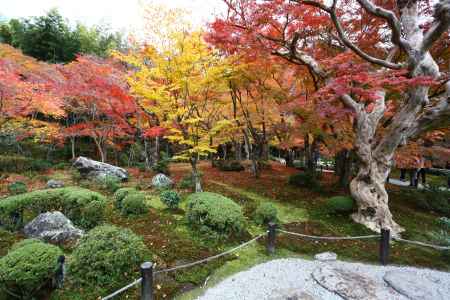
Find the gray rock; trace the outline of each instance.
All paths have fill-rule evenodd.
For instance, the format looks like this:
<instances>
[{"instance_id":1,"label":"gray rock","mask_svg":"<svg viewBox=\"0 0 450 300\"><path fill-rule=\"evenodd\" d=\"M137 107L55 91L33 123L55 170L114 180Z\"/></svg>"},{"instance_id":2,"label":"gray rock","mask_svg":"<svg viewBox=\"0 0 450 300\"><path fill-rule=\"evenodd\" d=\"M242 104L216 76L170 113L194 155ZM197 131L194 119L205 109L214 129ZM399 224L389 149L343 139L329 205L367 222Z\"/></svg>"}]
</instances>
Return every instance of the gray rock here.
<instances>
[{"instance_id":1,"label":"gray rock","mask_svg":"<svg viewBox=\"0 0 450 300\"><path fill-rule=\"evenodd\" d=\"M25 225L24 230L25 235L29 238L37 238L53 244L64 244L70 242L74 242L83 236L84 232L73 225L71 221L67 218L59 211L49 212L41 214L34 219L32 221Z\"/></svg>"},{"instance_id":2,"label":"gray rock","mask_svg":"<svg viewBox=\"0 0 450 300\"><path fill-rule=\"evenodd\" d=\"M317 283L326 289L337 294L345 299L363 300L368 299L366 300L378 299L376 295L376 283L371 279L354 272L338 268L336 268L326 265L326 266L318 268L312 273L313 278L317 281Z\"/></svg>"},{"instance_id":3,"label":"gray rock","mask_svg":"<svg viewBox=\"0 0 450 300\"><path fill-rule=\"evenodd\" d=\"M47 182L47 187L50 188L60 188L64 187L64 182L52 179Z\"/></svg>"},{"instance_id":4,"label":"gray rock","mask_svg":"<svg viewBox=\"0 0 450 300\"><path fill-rule=\"evenodd\" d=\"M315 260L316 260L324 262L329 261L336 261L337 259L337 254L333 252L324 252L322 253L317 254L314 256Z\"/></svg>"},{"instance_id":5,"label":"gray rock","mask_svg":"<svg viewBox=\"0 0 450 300\"><path fill-rule=\"evenodd\" d=\"M167 176L164 174L161 173L156 175L152 178L152 186L156 187L157 188L167 188L172 186L173 185L173 181Z\"/></svg>"},{"instance_id":6,"label":"gray rock","mask_svg":"<svg viewBox=\"0 0 450 300\"><path fill-rule=\"evenodd\" d=\"M408 298L414 300L441 300L448 299L450 291L450 287L445 291L443 288L443 283L439 279L428 276L422 276L414 272L393 270L394 271L387 271L383 278L391 287L399 293L404 295Z\"/></svg>"},{"instance_id":7,"label":"gray rock","mask_svg":"<svg viewBox=\"0 0 450 300\"><path fill-rule=\"evenodd\" d=\"M79 156L74 162L73 166L79 171L82 176L87 177L92 177L96 178L101 179L107 176L114 176L118 178L123 181L128 180L128 173L125 169L105 163L100 162L84 157Z\"/></svg>"}]
</instances>

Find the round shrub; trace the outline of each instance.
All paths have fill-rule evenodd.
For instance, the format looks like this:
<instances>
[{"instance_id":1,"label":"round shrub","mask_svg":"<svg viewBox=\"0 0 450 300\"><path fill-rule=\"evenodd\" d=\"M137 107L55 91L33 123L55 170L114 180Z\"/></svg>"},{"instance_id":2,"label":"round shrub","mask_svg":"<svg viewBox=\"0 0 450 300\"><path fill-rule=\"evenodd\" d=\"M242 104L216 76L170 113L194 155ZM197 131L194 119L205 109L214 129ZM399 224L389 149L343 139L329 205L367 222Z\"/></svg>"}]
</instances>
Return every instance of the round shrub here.
<instances>
[{"instance_id":1,"label":"round shrub","mask_svg":"<svg viewBox=\"0 0 450 300\"><path fill-rule=\"evenodd\" d=\"M79 222L80 226L84 228L88 228L89 229L101 224L104 221L105 217L106 202L98 201L92 201L81 208L81 218Z\"/></svg>"},{"instance_id":2,"label":"round shrub","mask_svg":"<svg viewBox=\"0 0 450 300\"><path fill-rule=\"evenodd\" d=\"M311 189L315 190L319 188L320 187L318 175L317 174L313 174L306 172L303 172L289 176L288 183L291 185L299 187Z\"/></svg>"},{"instance_id":3,"label":"round shrub","mask_svg":"<svg viewBox=\"0 0 450 300\"><path fill-rule=\"evenodd\" d=\"M96 208L99 209L106 207L107 199L99 193L76 187L67 187L51 189L39 190L5 198L0 201L0 219L4 227L11 230L18 230L24 225L20 222L17 222L18 216L25 214L31 217L37 216L43 211L51 211L56 210L60 211L77 225L84 226L85 220L89 214L86 206L92 202L101 202L100 204L96 204ZM95 219L91 222L96 224Z\"/></svg>"},{"instance_id":4,"label":"round shrub","mask_svg":"<svg viewBox=\"0 0 450 300\"><path fill-rule=\"evenodd\" d=\"M188 198L187 209L187 213L186 215L189 223L194 226L199 228L204 231L216 233L227 236L240 233L244 230L245 220L240 206L230 199L219 194L206 192L205 192L191 194Z\"/></svg>"},{"instance_id":5,"label":"round shrub","mask_svg":"<svg viewBox=\"0 0 450 300\"><path fill-rule=\"evenodd\" d=\"M268 224L270 222L275 222L277 219L277 210L275 206L271 203L267 202L260 204L255 211L255 222L260 225L264 224Z\"/></svg>"},{"instance_id":6,"label":"round shrub","mask_svg":"<svg viewBox=\"0 0 450 300\"><path fill-rule=\"evenodd\" d=\"M77 247L74 251L68 265L68 274L75 284L82 286L100 287L110 290L121 286L125 283L130 281L135 277L135 273L144 259L148 251L141 238L134 234L131 230L110 225L105 225L94 228L81 238Z\"/></svg>"},{"instance_id":7,"label":"round shrub","mask_svg":"<svg viewBox=\"0 0 450 300\"><path fill-rule=\"evenodd\" d=\"M328 210L332 213L338 214L342 214L351 213L354 209L355 204L353 199L351 197L343 196L335 196L337 197L332 197L327 200L327 206Z\"/></svg>"},{"instance_id":8,"label":"round shrub","mask_svg":"<svg viewBox=\"0 0 450 300\"><path fill-rule=\"evenodd\" d=\"M178 208L180 201L181 200L179 195L176 191L172 190L166 190L162 192L161 191L160 197L161 201L168 207L173 209Z\"/></svg>"},{"instance_id":9,"label":"round shrub","mask_svg":"<svg viewBox=\"0 0 450 300\"><path fill-rule=\"evenodd\" d=\"M120 187L120 182L121 182L119 178L115 176L107 175L100 179L97 179L98 182L103 190L113 193L119 189Z\"/></svg>"},{"instance_id":10,"label":"round shrub","mask_svg":"<svg viewBox=\"0 0 450 300\"><path fill-rule=\"evenodd\" d=\"M37 243L44 243L40 240L35 238L30 238L18 242L13 245L12 246L10 250L11 251L16 250L24 246L26 246L30 244Z\"/></svg>"},{"instance_id":11,"label":"round shrub","mask_svg":"<svg viewBox=\"0 0 450 300\"><path fill-rule=\"evenodd\" d=\"M21 299L32 299L35 294L43 287L50 283L55 274L58 265L57 260L63 254L59 247L34 240L30 241L24 240L20 245L16 245L8 254L0 259L0 290L6 291L12 298L14 294Z\"/></svg>"},{"instance_id":12,"label":"round shrub","mask_svg":"<svg viewBox=\"0 0 450 300\"><path fill-rule=\"evenodd\" d=\"M132 193L125 197L123 201L122 202L122 211L121 209L122 214L127 215L136 215L145 214L148 210L148 209L145 203L145 194L141 193L142 192L138 192L136 193Z\"/></svg>"},{"instance_id":13,"label":"round shrub","mask_svg":"<svg viewBox=\"0 0 450 300\"><path fill-rule=\"evenodd\" d=\"M116 191L114 195L114 200L115 198L114 204L116 208L121 209L122 207L122 202L129 194L138 192L137 191L135 188L126 187L128 188L121 188Z\"/></svg>"},{"instance_id":14,"label":"round shrub","mask_svg":"<svg viewBox=\"0 0 450 300\"><path fill-rule=\"evenodd\" d=\"M27 188L26 184L20 181L17 181L8 185L8 191L10 195L15 195L22 194L27 192Z\"/></svg>"}]
</instances>

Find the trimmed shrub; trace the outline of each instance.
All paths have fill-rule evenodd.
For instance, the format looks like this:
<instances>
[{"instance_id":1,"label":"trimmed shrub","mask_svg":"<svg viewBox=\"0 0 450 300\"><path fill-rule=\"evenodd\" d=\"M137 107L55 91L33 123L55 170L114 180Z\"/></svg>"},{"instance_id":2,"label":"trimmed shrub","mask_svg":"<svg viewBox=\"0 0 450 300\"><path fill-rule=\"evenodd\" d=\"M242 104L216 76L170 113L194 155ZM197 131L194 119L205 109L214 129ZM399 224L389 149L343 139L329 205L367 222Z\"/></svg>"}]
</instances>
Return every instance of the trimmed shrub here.
<instances>
[{"instance_id":1,"label":"trimmed shrub","mask_svg":"<svg viewBox=\"0 0 450 300\"><path fill-rule=\"evenodd\" d=\"M96 180L100 185L102 189L110 193L113 193L119 189L120 187L121 180L117 177L115 176L108 175Z\"/></svg>"},{"instance_id":2,"label":"trimmed shrub","mask_svg":"<svg viewBox=\"0 0 450 300\"><path fill-rule=\"evenodd\" d=\"M245 169L244 167L239 161L235 160L215 160L214 162L213 160L213 165L222 171L242 171Z\"/></svg>"},{"instance_id":3,"label":"trimmed shrub","mask_svg":"<svg viewBox=\"0 0 450 300\"><path fill-rule=\"evenodd\" d=\"M305 188L316 190L320 188L320 186L319 179L317 174L313 174L306 172L300 172L302 173L295 174L290 176L288 180L288 184L295 186Z\"/></svg>"},{"instance_id":4,"label":"trimmed shrub","mask_svg":"<svg viewBox=\"0 0 450 300\"><path fill-rule=\"evenodd\" d=\"M277 210L275 206L271 203L267 202L260 204L255 211L255 213L254 218L256 223L260 225L267 224L270 222L275 222L277 219Z\"/></svg>"},{"instance_id":5,"label":"trimmed shrub","mask_svg":"<svg viewBox=\"0 0 450 300\"><path fill-rule=\"evenodd\" d=\"M68 265L68 273L73 282L81 286L100 287L109 290L123 286L124 282L128 282L134 279L139 266L143 261L148 252L141 238L134 234L131 230L110 225L104 225L93 229L80 239L77 247L73 252Z\"/></svg>"},{"instance_id":6,"label":"trimmed shrub","mask_svg":"<svg viewBox=\"0 0 450 300\"><path fill-rule=\"evenodd\" d=\"M0 172L18 173L28 171L44 171L51 168L51 163L47 161L38 159L34 159L30 157L21 156L15 155L0 155Z\"/></svg>"},{"instance_id":7,"label":"trimmed shrub","mask_svg":"<svg viewBox=\"0 0 450 300\"><path fill-rule=\"evenodd\" d=\"M179 195L176 191L172 190L166 190L162 192L161 191L160 197L161 201L168 207L172 209L178 208L178 206L181 200Z\"/></svg>"},{"instance_id":8,"label":"trimmed shrub","mask_svg":"<svg viewBox=\"0 0 450 300\"><path fill-rule=\"evenodd\" d=\"M330 212L336 214L344 214L351 213L354 209L355 204L354 200L350 197L344 196L336 196L328 199L326 204L329 211Z\"/></svg>"},{"instance_id":9,"label":"trimmed shrub","mask_svg":"<svg viewBox=\"0 0 450 300\"><path fill-rule=\"evenodd\" d=\"M36 238L28 238L30 239L25 239L18 242L12 245L11 249L8 251L13 251L24 246L35 243L42 243L44 242Z\"/></svg>"},{"instance_id":10,"label":"trimmed shrub","mask_svg":"<svg viewBox=\"0 0 450 300\"><path fill-rule=\"evenodd\" d=\"M134 188L127 187L125 188L121 188L116 191L114 195L114 200L115 198L114 204L117 209L121 209L122 207L122 202L126 196L130 195L128 194L139 192Z\"/></svg>"},{"instance_id":11,"label":"trimmed shrub","mask_svg":"<svg viewBox=\"0 0 450 300\"><path fill-rule=\"evenodd\" d=\"M0 201L0 223L7 228L11 230L19 230L23 225L22 217L25 211L33 217L44 211L59 210L77 225L87 228L100 224L103 220L103 215L107 201L105 197L98 193L89 190L76 187L67 187L63 188L40 190L18 195L8 197ZM94 209L94 204L88 205L93 202L97 202ZM94 218L92 210L96 210Z\"/></svg>"},{"instance_id":12,"label":"trimmed shrub","mask_svg":"<svg viewBox=\"0 0 450 300\"><path fill-rule=\"evenodd\" d=\"M240 234L244 230L245 220L240 206L232 200L219 194L207 192L193 193L188 197L187 210L187 220L192 226L200 228L200 230L206 233L216 233L220 235L228 236L232 234Z\"/></svg>"},{"instance_id":13,"label":"trimmed shrub","mask_svg":"<svg viewBox=\"0 0 450 300\"><path fill-rule=\"evenodd\" d=\"M420 208L427 210L433 211L447 215L450 215L450 191L445 190L441 189L441 187L437 185L430 184L429 186L421 190L413 190L409 192L411 198L416 204Z\"/></svg>"},{"instance_id":14,"label":"trimmed shrub","mask_svg":"<svg viewBox=\"0 0 450 300\"><path fill-rule=\"evenodd\" d=\"M58 264L58 258L63 254L59 247L34 240L25 240L18 245L14 246L12 251L0 259L0 290L6 291L13 299L15 294L19 299L32 299L35 294L42 288L48 285L54 277Z\"/></svg>"},{"instance_id":15,"label":"trimmed shrub","mask_svg":"<svg viewBox=\"0 0 450 300\"><path fill-rule=\"evenodd\" d=\"M137 193L133 193L129 194L123 199L121 212L125 215L138 215L147 213L148 209L145 203L145 194L141 192L135 192Z\"/></svg>"},{"instance_id":16,"label":"trimmed shrub","mask_svg":"<svg viewBox=\"0 0 450 300\"><path fill-rule=\"evenodd\" d=\"M27 192L27 188L26 184L20 181L17 181L8 185L8 191L10 195L15 195L22 194Z\"/></svg>"}]
</instances>

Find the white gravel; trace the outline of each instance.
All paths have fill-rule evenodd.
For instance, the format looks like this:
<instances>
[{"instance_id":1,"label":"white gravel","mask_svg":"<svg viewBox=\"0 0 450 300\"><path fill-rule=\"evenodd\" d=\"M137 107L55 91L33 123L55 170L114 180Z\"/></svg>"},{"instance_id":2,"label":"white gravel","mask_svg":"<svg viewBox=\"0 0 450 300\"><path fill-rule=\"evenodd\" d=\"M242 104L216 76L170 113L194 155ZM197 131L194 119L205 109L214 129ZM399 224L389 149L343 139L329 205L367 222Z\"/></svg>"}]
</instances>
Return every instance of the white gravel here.
<instances>
[{"instance_id":1,"label":"white gravel","mask_svg":"<svg viewBox=\"0 0 450 300\"><path fill-rule=\"evenodd\" d=\"M423 276L439 283L439 289L446 299L450 299L450 273L443 272L426 269L420 269L411 267L381 266L344 262L340 261L328 262L311 261L302 259L291 259L280 259L261 264L227 278L214 287L208 289L198 300L257 300L268 299L273 300L290 299L319 299L326 300L343 299L336 294L327 290L318 284L311 275L314 270L327 265L347 271L355 272L374 281L377 286L376 291L376 298L370 299L408 299L394 290L382 279L387 271L396 270L411 272L415 275Z\"/></svg>"}]
</instances>

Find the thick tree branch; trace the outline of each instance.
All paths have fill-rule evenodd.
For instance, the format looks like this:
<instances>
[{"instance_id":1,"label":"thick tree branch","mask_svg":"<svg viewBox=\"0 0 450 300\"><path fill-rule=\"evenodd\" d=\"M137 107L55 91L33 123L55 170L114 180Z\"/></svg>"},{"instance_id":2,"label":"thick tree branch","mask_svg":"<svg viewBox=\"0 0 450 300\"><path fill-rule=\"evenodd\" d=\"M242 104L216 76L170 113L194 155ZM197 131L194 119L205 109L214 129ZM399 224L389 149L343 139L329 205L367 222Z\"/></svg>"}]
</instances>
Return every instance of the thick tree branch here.
<instances>
[{"instance_id":1,"label":"thick tree branch","mask_svg":"<svg viewBox=\"0 0 450 300\"><path fill-rule=\"evenodd\" d=\"M328 13L338 33L339 37L346 47L350 49L356 54L365 60L371 63L382 66L386 68L393 69L400 69L404 66L395 63L374 57L365 52L356 45L350 41L345 32L336 14L335 6L336 4L336 0L334 0L332 5L333 6L329 7L321 3L309 0L294 0L294 2L300 3L316 7Z\"/></svg>"},{"instance_id":2,"label":"thick tree branch","mask_svg":"<svg viewBox=\"0 0 450 300\"><path fill-rule=\"evenodd\" d=\"M435 5L434 10L434 20L431 28L427 32L424 37L420 51L424 53L428 51L436 40L438 40L443 33L449 29L450 25L450 0L442 0Z\"/></svg>"},{"instance_id":3,"label":"thick tree branch","mask_svg":"<svg viewBox=\"0 0 450 300\"><path fill-rule=\"evenodd\" d=\"M406 40L403 39L401 33L401 26L400 22L393 11L388 10L376 5L369 0L357 0L360 5L368 12L374 16L382 18L386 20L392 32L392 36L391 39L393 43L402 49L406 50L410 48Z\"/></svg>"}]
</instances>

